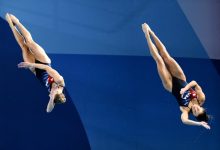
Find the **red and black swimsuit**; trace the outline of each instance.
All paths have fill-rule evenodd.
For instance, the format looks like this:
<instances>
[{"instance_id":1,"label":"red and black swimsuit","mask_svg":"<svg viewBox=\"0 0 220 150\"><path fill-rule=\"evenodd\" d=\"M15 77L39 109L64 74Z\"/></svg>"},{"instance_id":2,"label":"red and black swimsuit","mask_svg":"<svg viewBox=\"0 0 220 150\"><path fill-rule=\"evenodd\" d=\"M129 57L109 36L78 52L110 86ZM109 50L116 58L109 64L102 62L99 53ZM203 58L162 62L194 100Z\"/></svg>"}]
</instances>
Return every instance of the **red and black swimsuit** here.
<instances>
[{"instance_id":1,"label":"red and black swimsuit","mask_svg":"<svg viewBox=\"0 0 220 150\"><path fill-rule=\"evenodd\" d=\"M179 105L180 106L188 107L189 103L192 99L196 98L198 102L196 91L195 93L195 91L194 88L191 88L186 91L181 95L180 92L181 89L185 87L188 83L187 82L175 77L172 77L172 93L176 98Z\"/></svg>"},{"instance_id":2,"label":"red and black swimsuit","mask_svg":"<svg viewBox=\"0 0 220 150\"><path fill-rule=\"evenodd\" d=\"M51 90L52 84L55 82L53 77L50 76L46 71L41 69L35 68L36 76L41 83L42 84L48 89L48 92L52 91ZM46 65L51 66L51 64L45 63L43 63L37 60L35 60L35 63L37 63Z\"/></svg>"}]
</instances>

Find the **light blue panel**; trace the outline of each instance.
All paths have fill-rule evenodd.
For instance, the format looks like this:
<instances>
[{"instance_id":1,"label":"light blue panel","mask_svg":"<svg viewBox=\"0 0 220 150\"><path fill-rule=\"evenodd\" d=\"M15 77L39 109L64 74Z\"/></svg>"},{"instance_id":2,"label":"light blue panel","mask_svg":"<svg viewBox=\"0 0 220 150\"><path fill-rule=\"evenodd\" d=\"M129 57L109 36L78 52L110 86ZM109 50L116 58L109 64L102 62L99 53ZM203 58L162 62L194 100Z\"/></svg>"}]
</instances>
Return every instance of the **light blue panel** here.
<instances>
[{"instance_id":1,"label":"light blue panel","mask_svg":"<svg viewBox=\"0 0 220 150\"><path fill-rule=\"evenodd\" d=\"M220 53L219 49L220 45L219 38L220 40L220 28L219 30L220 22L219 18L220 10L220 1L218 0L208 0L196 1L178 0L179 4L190 23L201 42L208 54L211 59L220 59Z\"/></svg>"},{"instance_id":2,"label":"light blue panel","mask_svg":"<svg viewBox=\"0 0 220 150\"><path fill-rule=\"evenodd\" d=\"M78 0L48 0L40 2L36 0L29 1L25 0L18 1L13 0L11 1L0 1L0 13L2 18L6 12L10 12L16 14L24 24L32 33L35 40L44 47L47 52L52 53L85 54L126 55L139 55L137 56L149 55L144 35L141 29L141 24L145 22L149 23L167 47L173 56L184 57L208 58L204 50L190 25L181 10L181 9L175 0L121 0L117 1L85 0L82 1Z\"/></svg>"}]
</instances>

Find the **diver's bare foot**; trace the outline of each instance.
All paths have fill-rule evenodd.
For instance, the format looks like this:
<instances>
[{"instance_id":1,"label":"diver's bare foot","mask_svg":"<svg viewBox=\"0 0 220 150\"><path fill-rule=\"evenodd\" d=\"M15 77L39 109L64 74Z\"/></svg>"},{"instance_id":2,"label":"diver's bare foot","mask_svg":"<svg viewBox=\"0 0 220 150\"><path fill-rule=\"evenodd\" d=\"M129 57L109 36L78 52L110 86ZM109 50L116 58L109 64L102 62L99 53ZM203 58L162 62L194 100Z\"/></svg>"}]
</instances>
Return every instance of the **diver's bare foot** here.
<instances>
[{"instance_id":1,"label":"diver's bare foot","mask_svg":"<svg viewBox=\"0 0 220 150\"><path fill-rule=\"evenodd\" d=\"M7 22L8 22L10 27L12 28L12 27L16 25L13 23L9 13L6 13L5 17Z\"/></svg>"},{"instance_id":2,"label":"diver's bare foot","mask_svg":"<svg viewBox=\"0 0 220 150\"><path fill-rule=\"evenodd\" d=\"M148 26L145 22L143 25L142 23L142 29L145 34L148 34L149 30L148 32L149 28L148 30Z\"/></svg>"},{"instance_id":3,"label":"diver's bare foot","mask_svg":"<svg viewBox=\"0 0 220 150\"><path fill-rule=\"evenodd\" d=\"M10 19L11 17L12 22L16 24L19 23L19 19L14 16L15 15L10 14Z\"/></svg>"},{"instance_id":4,"label":"diver's bare foot","mask_svg":"<svg viewBox=\"0 0 220 150\"><path fill-rule=\"evenodd\" d=\"M146 37L150 37L150 35L149 26L145 23L143 24L142 25L142 29L145 34Z\"/></svg>"},{"instance_id":5,"label":"diver's bare foot","mask_svg":"<svg viewBox=\"0 0 220 150\"><path fill-rule=\"evenodd\" d=\"M6 13L5 17L7 21L7 22L11 21L11 19L8 13Z\"/></svg>"}]
</instances>

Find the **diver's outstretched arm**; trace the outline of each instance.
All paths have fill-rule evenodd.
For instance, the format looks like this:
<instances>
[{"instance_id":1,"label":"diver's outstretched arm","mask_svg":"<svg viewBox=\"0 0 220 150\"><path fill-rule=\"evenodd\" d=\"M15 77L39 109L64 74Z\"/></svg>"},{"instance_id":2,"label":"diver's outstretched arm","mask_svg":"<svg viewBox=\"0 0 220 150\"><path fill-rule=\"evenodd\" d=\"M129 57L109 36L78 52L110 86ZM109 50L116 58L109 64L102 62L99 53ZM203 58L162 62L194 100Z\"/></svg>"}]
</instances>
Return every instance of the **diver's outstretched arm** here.
<instances>
[{"instance_id":1,"label":"diver's outstretched arm","mask_svg":"<svg viewBox=\"0 0 220 150\"><path fill-rule=\"evenodd\" d=\"M53 110L55 105L54 100L54 96L51 96L53 94L50 94L50 100L49 100L46 110L47 113L49 113Z\"/></svg>"},{"instance_id":2,"label":"diver's outstretched arm","mask_svg":"<svg viewBox=\"0 0 220 150\"><path fill-rule=\"evenodd\" d=\"M18 64L18 68L36 68L44 70L52 77L53 77L55 82L59 84L59 85L64 87L65 85L63 77L54 69L47 65L35 63L23 62L22 62Z\"/></svg>"},{"instance_id":3,"label":"diver's outstretched arm","mask_svg":"<svg viewBox=\"0 0 220 150\"><path fill-rule=\"evenodd\" d=\"M204 122L205 121L200 122L194 121L189 119L188 116L188 112L182 109L180 110L182 111L181 118L182 122L187 125L200 126L202 126L207 129L210 129L210 125L209 127L208 123Z\"/></svg>"}]
</instances>

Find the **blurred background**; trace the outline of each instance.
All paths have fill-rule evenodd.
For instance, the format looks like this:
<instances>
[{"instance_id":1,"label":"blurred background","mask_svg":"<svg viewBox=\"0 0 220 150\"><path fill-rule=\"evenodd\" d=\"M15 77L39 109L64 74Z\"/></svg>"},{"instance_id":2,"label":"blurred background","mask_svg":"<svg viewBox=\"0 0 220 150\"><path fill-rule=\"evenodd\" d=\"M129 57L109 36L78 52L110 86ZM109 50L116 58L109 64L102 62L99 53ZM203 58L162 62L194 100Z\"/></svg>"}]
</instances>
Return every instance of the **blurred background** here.
<instances>
[{"instance_id":1,"label":"blurred background","mask_svg":"<svg viewBox=\"0 0 220 150\"><path fill-rule=\"evenodd\" d=\"M219 27L220 1L216 0L97 0L46 0L42 1L32 0L13 0L9 1L4 0L0 2L0 36L1 64L2 72L0 78L2 84L1 89L1 101L0 116L1 120L0 129L0 149L7 150L11 149L32 150L46 149L115 150L131 150L192 149L207 149L216 150L220 149L219 140L220 136L219 119L220 79L219 75L220 71L220 32ZM182 124L180 118L180 112L176 101L173 96L164 90L157 74L156 64L151 57L141 26L144 22L148 23L164 44L169 52L181 65L187 77L187 81L196 80L201 86L206 96L205 108L213 117L211 124L212 129L209 131L200 127L187 126ZM44 48L52 60L52 66L60 72L65 78L68 104L57 106L52 114L46 114L45 110L49 94L27 70L18 70L16 64L22 61L21 51L12 34L5 20L5 15L8 11L18 17L31 33L34 40Z\"/></svg>"}]
</instances>

